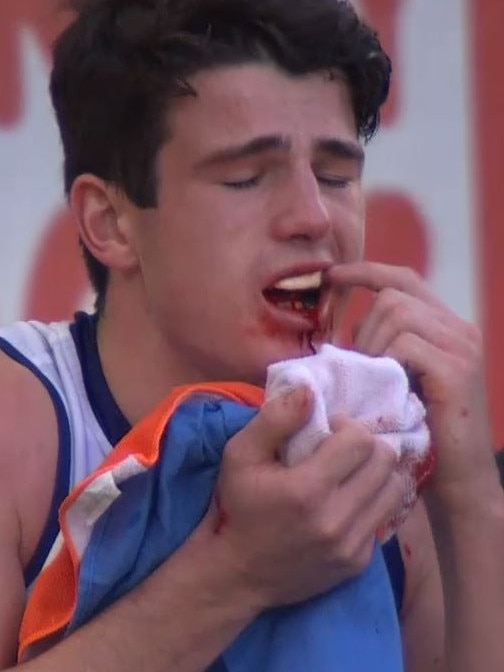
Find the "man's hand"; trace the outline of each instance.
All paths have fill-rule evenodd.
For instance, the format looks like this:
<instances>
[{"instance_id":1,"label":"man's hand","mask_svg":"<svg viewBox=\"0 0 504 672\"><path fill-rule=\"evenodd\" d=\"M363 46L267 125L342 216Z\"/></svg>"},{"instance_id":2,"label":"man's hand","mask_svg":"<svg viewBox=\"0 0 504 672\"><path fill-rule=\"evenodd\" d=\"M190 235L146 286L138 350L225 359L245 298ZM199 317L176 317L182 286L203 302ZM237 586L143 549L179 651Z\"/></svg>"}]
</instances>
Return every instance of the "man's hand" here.
<instances>
[{"instance_id":1,"label":"man's hand","mask_svg":"<svg viewBox=\"0 0 504 672\"><path fill-rule=\"evenodd\" d=\"M397 506L403 495L403 483L394 470L396 458L392 450L354 421L343 418L334 419L332 425L334 434L322 442L313 455L295 467L286 467L277 459L280 446L307 421L312 409L313 398L308 390L302 388L266 403L253 421L230 441L225 451L215 502L207 517L207 524L213 527L216 542L222 544L240 579L258 599L258 609L300 601L323 591L362 571L370 560L378 529Z\"/></svg>"},{"instance_id":2,"label":"man's hand","mask_svg":"<svg viewBox=\"0 0 504 672\"><path fill-rule=\"evenodd\" d=\"M413 377L425 404L437 465L425 496L435 547L419 529L412 515L403 528L411 532L402 538L407 572L405 601L408 607L402 624L408 670L422 672L442 670L460 672L501 671L504 658L504 643L500 626L504 619L504 573L501 566L504 553L504 500L492 451L484 382L481 335L474 326L463 321L433 296L422 279L411 270L367 262L332 267L327 275L327 280L340 290L361 286L376 293L375 301L356 333L354 345L357 350L372 356L387 355L399 361Z\"/></svg>"},{"instance_id":3,"label":"man's hand","mask_svg":"<svg viewBox=\"0 0 504 672\"><path fill-rule=\"evenodd\" d=\"M356 332L354 344L355 349L372 356L389 356L400 362L419 384L420 393L427 409L427 421L431 431L433 449L436 453L437 465L431 488L441 497L464 496L479 486L484 491L487 478L495 479L495 466L493 460L483 372L482 339L479 330L473 325L462 320L432 294L424 281L413 270L368 262L334 266L328 273L328 281L336 287L364 287L376 293L374 304Z\"/></svg>"}]
</instances>

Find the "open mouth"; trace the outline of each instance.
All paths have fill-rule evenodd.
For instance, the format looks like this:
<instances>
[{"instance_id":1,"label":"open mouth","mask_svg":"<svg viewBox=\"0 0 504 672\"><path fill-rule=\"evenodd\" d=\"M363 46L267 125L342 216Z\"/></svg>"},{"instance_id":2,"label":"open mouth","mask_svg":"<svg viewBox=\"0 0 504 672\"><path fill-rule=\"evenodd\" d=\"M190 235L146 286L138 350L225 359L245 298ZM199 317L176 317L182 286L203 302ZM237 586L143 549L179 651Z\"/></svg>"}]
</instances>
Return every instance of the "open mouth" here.
<instances>
[{"instance_id":1,"label":"open mouth","mask_svg":"<svg viewBox=\"0 0 504 672\"><path fill-rule=\"evenodd\" d=\"M279 309L297 314L309 320L313 326L313 331L318 331L320 326L320 311L322 292L322 272L316 272L283 279L272 286L264 290L263 294L267 301Z\"/></svg>"}]
</instances>

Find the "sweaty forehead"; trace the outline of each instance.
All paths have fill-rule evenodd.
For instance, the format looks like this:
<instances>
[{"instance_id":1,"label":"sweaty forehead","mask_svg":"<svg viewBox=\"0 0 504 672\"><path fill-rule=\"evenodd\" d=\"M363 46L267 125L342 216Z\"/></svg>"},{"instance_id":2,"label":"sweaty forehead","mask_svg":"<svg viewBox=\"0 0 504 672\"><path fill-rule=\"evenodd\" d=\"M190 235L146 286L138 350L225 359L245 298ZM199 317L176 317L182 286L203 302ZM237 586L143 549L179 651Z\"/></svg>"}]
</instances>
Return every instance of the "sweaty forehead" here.
<instances>
[{"instance_id":1,"label":"sweaty forehead","mask_svg":"<svg viewBox=\"0 0 504 672\"><path fill-rule=\"evenodd\" d=\"M211 151L224 143L237 142L256 136L276 134L293 138L315 139L319 137L337 137L344 140L355 140L357 133L349 90L342 77L330 77L325 73L318 73L302 76L291 76L270 65L251 64L239 66L223 67L199 73L191 82L198 95L178 99L169 118L171 143L184 145L187 150L200 148Z\"/></svg>"}]
</instances>

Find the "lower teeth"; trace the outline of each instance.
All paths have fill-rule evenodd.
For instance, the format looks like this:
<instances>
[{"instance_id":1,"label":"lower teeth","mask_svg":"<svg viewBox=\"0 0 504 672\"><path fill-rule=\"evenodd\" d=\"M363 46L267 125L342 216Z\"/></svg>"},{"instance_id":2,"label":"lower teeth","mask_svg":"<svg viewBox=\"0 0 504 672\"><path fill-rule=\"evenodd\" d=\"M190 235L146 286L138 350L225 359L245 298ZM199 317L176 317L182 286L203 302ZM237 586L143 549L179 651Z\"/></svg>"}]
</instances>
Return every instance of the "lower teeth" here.
<instances>
[{"instance_id":1,"label":"lower teeth","mask_svg":"<svg viewBox=\"0 0 504 672\"><path fill-rule=\"evenodd\" d=\"M317 305L310 305L298 300L284 301L275 302L274 305L281 310L295 312L311 320L315 325L316 330L319 330L319 310Z\"/></svg>"},{"instance_id":2,"label":"lower teeth","mask_svg":"<svg viewBox=\"0 0 504 672\"><path fill-rule=\"evenodd\" d=\"M298 301L294 302L290 301L292 302L280 302L276 304L277 307L284 310L298 311L299 312L305 311L305 307L303 303Z\"/></svg>"}]
</instances>

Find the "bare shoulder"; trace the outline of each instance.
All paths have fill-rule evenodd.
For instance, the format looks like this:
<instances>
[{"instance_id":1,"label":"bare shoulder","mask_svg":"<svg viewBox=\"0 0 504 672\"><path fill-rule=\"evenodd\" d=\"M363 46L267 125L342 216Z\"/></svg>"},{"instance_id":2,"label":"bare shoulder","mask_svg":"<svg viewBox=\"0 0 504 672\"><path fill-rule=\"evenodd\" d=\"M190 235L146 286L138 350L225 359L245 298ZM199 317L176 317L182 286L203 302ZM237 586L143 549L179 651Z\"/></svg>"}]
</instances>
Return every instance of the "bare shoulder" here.
<instances>
[{"instance_id":1,"label":"bare shoulder","mask_svg":"<svg viewBox=\"0 0 504 672\"><path fill-rule=\"evenodd\" d=\"M18 633L24 602L24 592L23 569L20 563L18 549L20 538L20 530L19 521L11 500L6 495L2 487L0 499L0 590L2 597L0 601L0 670L12 664L15 660Z\"/></svg>"},{"instance_id":2,"label":"bare shoulder","mask_svg":"<svg viewBox=\"0 0 504 672\"><path fill-rule=\"evenodd\" d=\"M399 531L399 539L406 572L406 579L401 622L406 662L407 672L442 672L444 668L444 609L441 579L435 546L423 500L419 501Z\"/></svg>"},{"instance_id":3,"label":"bare shoulder","mask_svg":"<svg viewBox=\"0 0 504 672\"><path fill-rule=\"evenodd\" d=\"M0 594L0 670L14 661L19 624L25 599L23 571L32 556L42 532L49 509L54 481L58 447L56 418L50 398L44 387L32 373L0 352Z\"/></svg>"},{"instance_id":4,"label":"bare shoulder","mask_svg":"<svg viewBox=\"0 0 504 672\"><path fill-rule=\"evenodd\" d=\"M58 427L52 400L44 386L29 370L0 353L0 496L2 503L8 499L20 522L19 554L22 564L26 565L35 549L49 510L54 484L58 451Z\"/></svg>"}]
</instances>

